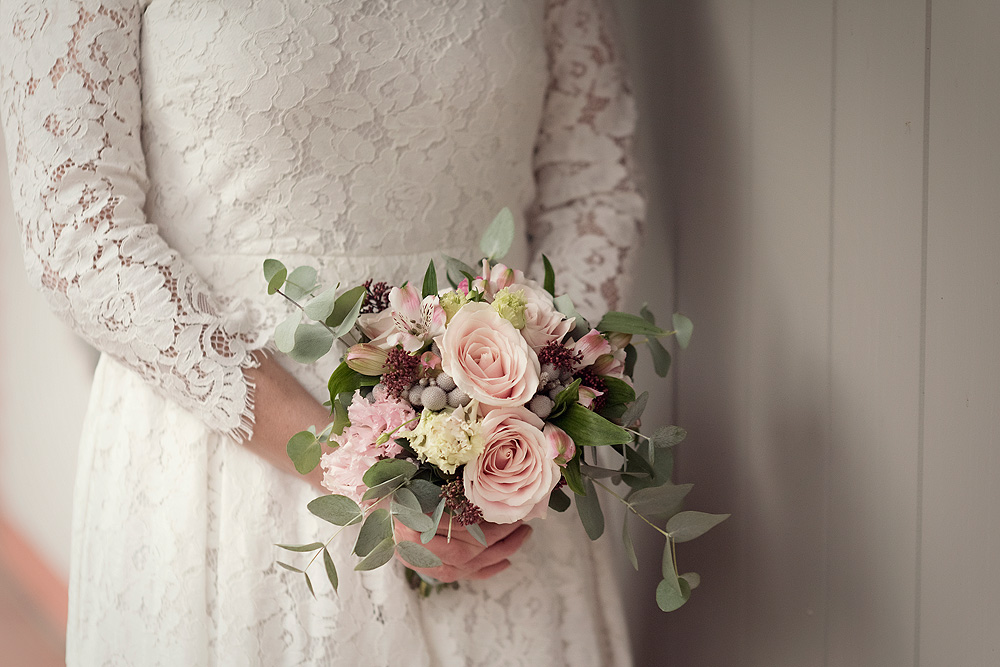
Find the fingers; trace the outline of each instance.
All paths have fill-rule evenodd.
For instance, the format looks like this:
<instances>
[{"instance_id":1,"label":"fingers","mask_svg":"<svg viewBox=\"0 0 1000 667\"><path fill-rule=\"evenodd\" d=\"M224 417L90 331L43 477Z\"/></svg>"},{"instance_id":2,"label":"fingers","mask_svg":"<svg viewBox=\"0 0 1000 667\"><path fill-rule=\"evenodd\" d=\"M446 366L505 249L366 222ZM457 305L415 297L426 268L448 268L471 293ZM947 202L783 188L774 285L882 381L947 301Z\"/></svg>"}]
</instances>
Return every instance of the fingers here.
<instances>
[{"instance_id":1,"label":"fingers","mask_svg":"<svg viewBox=\"0 0 1000 667\"><path fill-rule=\"evenodd\" d=\"M531 527L523 524L506 538L486 549L465 564L462 568L470 572L476 572L490 567L508 559L519 550L532 531Z\"/></svg>"},{"instance_id":2,"label":"fingers","mask_svg":"<svg viewBox=\"0 0 1000 667\"><path fill-rule=\"evenodd\" d=\"M508 536L524 523L519 521L511 524L496 524L485 522L479 524L487 541L487 545L492 545ZM483 545L469 533L466 527L454 522L451 527L451 539L474 545ZM447 535L449 531L448 520L444 518L437 529L437 535Z\"/></svg>"}]
</instances>

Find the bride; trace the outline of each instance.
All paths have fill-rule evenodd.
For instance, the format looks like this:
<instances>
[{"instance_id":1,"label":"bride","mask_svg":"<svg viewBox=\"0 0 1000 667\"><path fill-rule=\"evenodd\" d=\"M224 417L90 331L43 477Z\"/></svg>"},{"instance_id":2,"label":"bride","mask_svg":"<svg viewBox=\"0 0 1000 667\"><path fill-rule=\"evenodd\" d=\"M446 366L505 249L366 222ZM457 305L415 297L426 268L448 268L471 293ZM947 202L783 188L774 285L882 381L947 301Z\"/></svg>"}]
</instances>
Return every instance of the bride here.
<instances>
[{"instance_id":1,"label":"bride","mask_svg":"<svg viewBox=\"0 0 1000 667\"><path fill-rule=\"evenodd\" d=\"M310 542L329 531L303 508L317 494L317 472L307 481L294 474L283 449L290 434L329 418L320 402L330 366L303 367L266 355L265 346L285 307L266 295L259 268L266 257L319 267L323 284L355 284L369 278L398 284L444 254L474 261L481 230L504 205L515 211L520 231L510 263L537 266L543 249L585 316L617 305L644 208L632 181L628 153L634 117L608 10L599 0L40 0L0 2L0 105L27 273L61 316L102 353L84 429L75 498L67 657L69 665L623 665L629 662L627 634L604 543L592 544L572 516L552 515L540 526L491 527L492 544L470 561L436 546L462 587L421 600L408 589L400 565L343 577L338 595L318 585L315 600L297 577L275 567L275 543Z\"/></svg>"}]
</instances>

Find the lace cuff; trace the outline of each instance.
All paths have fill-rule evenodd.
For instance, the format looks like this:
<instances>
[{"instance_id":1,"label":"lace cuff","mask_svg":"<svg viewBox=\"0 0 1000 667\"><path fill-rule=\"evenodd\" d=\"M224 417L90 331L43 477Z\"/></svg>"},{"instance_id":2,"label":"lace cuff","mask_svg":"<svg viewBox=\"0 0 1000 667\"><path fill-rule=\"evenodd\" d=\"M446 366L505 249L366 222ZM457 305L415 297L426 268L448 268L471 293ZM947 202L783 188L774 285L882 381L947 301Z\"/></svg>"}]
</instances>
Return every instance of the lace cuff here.
<instances>
[{"instance_id":1,"label":"lace cuff","mask_svg":"<svg viewBox=\"0 0 1000 667\"><path fill-rule=\"evenodd\" d=\"M140 136L141 119L139 41L143 4L135 0L81 0L74 2L0 2L0 94L14 206L21 230L25 263L30 280L48 297L54 311L95 347L121 361L215 429L248 439L253 426L253 392L243 370L256 364L251 351L264 345L258 333L234 330L221 305L195 271L169 247L143 213L148 184Z\"/></svg>"},{"instance_id":2,"label":"lace cuff","mask_svg":"<svg viewBox=\"0 0 1000 667\"><path fill-rule=\"evenodd\" d=\"M599 0L549 0L546 10L546 39L550 71L550 82L536 150L534 167L538 186L538 195L529 218L534 275L541 275L541 252L548 256L556 271L559 290L571 293L579 311L589 319L621 306L641 230L646 205L637 187L630 151L635 122L634 104L624 72L623 54L617 42L611 8Z\"/></svg>"}]
</instances>

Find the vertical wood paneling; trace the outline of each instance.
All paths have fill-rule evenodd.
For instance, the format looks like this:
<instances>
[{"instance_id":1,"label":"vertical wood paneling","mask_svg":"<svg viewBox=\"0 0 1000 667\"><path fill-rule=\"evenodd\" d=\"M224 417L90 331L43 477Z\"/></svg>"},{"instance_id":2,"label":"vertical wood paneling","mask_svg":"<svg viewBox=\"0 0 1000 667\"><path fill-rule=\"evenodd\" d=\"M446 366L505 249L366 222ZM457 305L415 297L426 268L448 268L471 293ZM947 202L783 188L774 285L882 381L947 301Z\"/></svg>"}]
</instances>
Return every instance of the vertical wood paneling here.
<instances>
[{"instance_id":1,"label":"vertical wood paneling","mask_svg":"<svg viewBox=\"0 0 1000 667\"><path fill-rule=\"evenodd\" d=\"M926 312L922 575L919 648L921 665L1000 665L1000 578L996 573L1000 549L1000 300L1000 134L996 122L1000 103L1000 53L997 46L1000 6L997 2L933 2L932 22Z\"/></svg>"},{"instance_id":2,"label":"vertical wood paneling","mask_svg":"<svg viewBox=\"0 0 1000 667\"><path fill-rule=\"evenodd\" d=\"M833 249L831 343L831 434L828 469L828 558L828 665L908 665L913 663L916 559L922 236L925 0L839 0L837 8L835 80Z\"/></svg>"}]
</instances>

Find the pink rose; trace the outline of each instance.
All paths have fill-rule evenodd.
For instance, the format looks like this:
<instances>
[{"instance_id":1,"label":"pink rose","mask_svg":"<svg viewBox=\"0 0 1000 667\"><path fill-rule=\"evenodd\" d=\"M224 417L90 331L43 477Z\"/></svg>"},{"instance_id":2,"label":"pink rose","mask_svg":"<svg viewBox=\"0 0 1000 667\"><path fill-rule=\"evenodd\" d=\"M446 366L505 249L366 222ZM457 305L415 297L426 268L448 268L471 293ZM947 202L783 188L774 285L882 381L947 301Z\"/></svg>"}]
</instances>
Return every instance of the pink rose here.
<instances>
[{"instance_id":1,"label":"pink rose","mask_svg":"<svg viewBox=\"0 0 1000 667\"><path fill-rule=\"evenodd\" d=\"M493 407L521 406L531 399L538 387L540 370L538 358L517 329L486 303L469 303L462 307L453 317L444 334L436 339L442 355L442 368L466 394L484 406Z\"/></svg>"},{"instance_id":2,"label":"pink rose","mask_svg":"<svg viewBox=\"0 0 1000 667\"><path fill-rule=\"evenodd\" d=\"M516 284L510 287L510 292L519 291L525 300L525 325L521 332L524 338L533 349L538 350L553 341L562 341L565 337L574 327L575 319L567 318L555 308L553 298L543 288L533 281L525 279L522 283Z\"/></svg>"},{"instance_id":3,"label":"pink rose","mask_svg":"<svg viewBox=\"0 0 1000 667\"><path fill-rule=\"evenodd\" d=\"M481 509L484 519L493 523L511 523L521 520L545 516L549 497L561 474L548 440L542 431L545 422L524 407L496 408L483 418L482 427L486 440L483 452L465 466L464 473L464 491L469 500Z\"/></svg>"}]
</instances>

